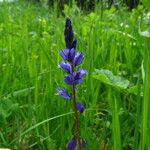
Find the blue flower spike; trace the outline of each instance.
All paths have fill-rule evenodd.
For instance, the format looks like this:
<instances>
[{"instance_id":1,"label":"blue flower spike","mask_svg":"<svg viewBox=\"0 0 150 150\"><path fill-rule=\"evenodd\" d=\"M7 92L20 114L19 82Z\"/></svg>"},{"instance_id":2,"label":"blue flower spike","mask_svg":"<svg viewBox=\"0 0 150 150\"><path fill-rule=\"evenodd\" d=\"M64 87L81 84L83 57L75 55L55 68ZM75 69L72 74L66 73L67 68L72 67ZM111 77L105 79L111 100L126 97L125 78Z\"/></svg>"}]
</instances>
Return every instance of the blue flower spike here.
<instances>
[{"instance_id":1,"label":"blue flower spike","mask_svg":"<svg viewBox=\"0 0 150 150\"><path fill-rule=\"evenodd\" d=\"M63 60L59 64L59 66L67 75L64 76L64 83L72 87L72 93L69 95L67 91L63 88L58 88L57 91L58 95L62 96L63 98L67 100L71 100L74 113L73 112L74 118L74 124L73 137L68 143L66 150L75 150L78 146L79 150L86 145L86 141L84 140L80 137L79 124L78 115L77 111L81 113L82 114L83 113L85 109L84 105L80 102L76 102L76 86L82 83L84 75L85 76L87 72L87 71L81 68L77 68L77 66L81 64L84 58L84 54L83 56L82 52L76 52L76 49L77 41L74 37L74 30L73 32L71 21L69 17L66 17L65 27L64 32L64 37L66 45L66 48L62 50L60 50L60 55Z\"/></svg>"}]
</instances>

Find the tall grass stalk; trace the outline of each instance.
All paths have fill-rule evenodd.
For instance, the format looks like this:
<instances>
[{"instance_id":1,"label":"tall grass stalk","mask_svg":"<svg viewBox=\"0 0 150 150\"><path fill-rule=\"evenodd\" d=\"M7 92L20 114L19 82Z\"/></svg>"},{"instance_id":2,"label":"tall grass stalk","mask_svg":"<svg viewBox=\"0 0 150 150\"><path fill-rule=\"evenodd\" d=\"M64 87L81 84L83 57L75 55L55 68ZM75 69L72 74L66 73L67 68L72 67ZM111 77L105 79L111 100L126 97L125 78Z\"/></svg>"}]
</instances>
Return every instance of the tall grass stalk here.
<instances>
[{"instance_id":1,"label":"tall grass stalk","mask_svg":"<svg viewBox=\"0 0 150 150\"><path fill-rule=\"evenodd\" d=\"M145 71L144 88L144 94L143 105L142 124L142 135L141 150L150 149L149 141L150 139L150 120L149 122L150 116L150 111L149 113L150 109L150 53L149 49L150 47L149 43L149 39L145 39L147 40L147 49L145 49L144 57Z\"/></svg>"},{"instance_id":2,"label":"tall grass stalk","mask_svg":"<svg viewBox=\"0 0 150 150\"><path fill-rule=\"evenodd\" d=\"M113 92L113 89L109 88L109 93L108 97L111 110L112 118L112 129L113 145L113 149L116 150L120 150L122 149L121 142L120 127L119 117L118 106L118 102L117 102L118 100L116 96L114 95L116 94L114 90Z\"/></svg>"}]
</instances>

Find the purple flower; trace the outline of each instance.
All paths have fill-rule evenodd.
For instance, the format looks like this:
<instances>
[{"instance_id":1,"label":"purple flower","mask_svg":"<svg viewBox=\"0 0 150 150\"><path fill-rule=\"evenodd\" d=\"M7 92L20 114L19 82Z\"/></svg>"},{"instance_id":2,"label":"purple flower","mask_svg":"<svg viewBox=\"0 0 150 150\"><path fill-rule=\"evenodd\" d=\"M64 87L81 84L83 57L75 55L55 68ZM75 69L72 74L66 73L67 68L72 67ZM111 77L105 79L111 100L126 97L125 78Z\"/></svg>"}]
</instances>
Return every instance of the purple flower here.
<instances>
[{"instance_id":1,"label":"purple flower","mask_svg":"<svg viewBox=\"0 0 150 150\"><path fill-rule=\"evenodd\" d=\"M71 67L69 63L66 63L63 61L59 63L59 65L62 70L67 73L71 73Z\"/></svg>"},{"instance_id":2,"label":"purple flower","mask_svg":"<svg viewBox=\"0 0 150 150\"><path fill-rule=\"evenodd\" d=\"M81 64L81 63L83 59L83 54L80 52L78 52L74 59L74 65L76 66L80 64Z\"/></svg>"},{"instance_id":3,"label":"purple flower","mask_svg":"<svg viewBox=\"0 0 150 150\"><path fill-rule=\"evenodd\" d=\"M60 51L60 53L61 57L65 60L68 60L68 55L70 50L67 48L65 49Z\"/></svg>"},{"instance_id":4,"label":"purple flower","mask_svg":"<svg viewBox=\"0 0 150 150\"><path fill-rule=\"evenodd\" d=\"M69 85L73 85L73 83L76 85L81 83L82 81L82 79L81 78L77 78L76 75L75 71L73 74L74 75L69 75L64 77L64 79L65 83Z\"/></svg>"},{"instance_id":5,"label":"purple flower","mask_svg":"<svg viewBox=\"0 0 150 150\"><path fill-rule=\"evenodd\" d=\"M82 83L82 77L86 74L86 70L84 70L80 68L79 67L78 71L73 73L74 81L74 82L76 85Z\"/></svg>"},{"instance_id":6,"label":"purple flower","mask_svg":"<svg viewBox=\"0 0 150 150\"><path fill-rule=\"evenodd\" d=\"M64 80L66 84L71 85L73 84L73 76L72 75L68 75L64 77Z\"/></svg>"},{"instance_id":7,"label":"purple flower","mask_svg":"<svg viewBox=\"0 0 150 150\"><path fill-rule=\"evenodd\" d=\"M70 49L66 48L66 49L60 51L60 54L62 58L66 61L72 62L74 60L75 54L75 49L74 48Z\"/></svg>"},{"instance_id":8,"label":"purple flower","mask_svg":"<svg viewBox=\"0 0 150 150\"><path fill-rule=\"evenodd\" d=\"M79 68L77 72L73 72L73 74L65 76L64 79L65 83L69 85L72 85L74 83L76 85L80 84L81 82L82 84L82 77L86 74L86 70L84 70L80 68Z\"/></svg>"},{"instance_id":9,"label":"purple flower","mask_svg":"<svg viewBox=\"0 0 150 150\"><path fill-rule=\"evenodd\" d=\"M83 113L84 109L85 109L83 104L79 102L76 102L76 106L77 110L81 113Z\"/></svg>"},{"instance_id":10,"label":"purple flower","mask_svg":"<svg viewBox=\"0 0 150 150\"><path fill-rule=\"evenodd\" d=\"M57 91L58 95L62 96L64 99L69 99L67 100L71 99L71 98L67 91L63 88L57 88Z\"/></svg>"},{"instance_id":11,"label":"purple flower","mask_svg":"<svg viewBox=\"0 0 150 150\"><path fill-rule=\"evenodd\" d=\"M77 73L81 79L83 77L86 75L87 71L81 68L79 68Z\"/></svg>"},{"instance_id":12,"label":"purple flower","mask_svg":"<svg viewBox=\"0 0 150 150\"><path fill-rule=\"evenodd\" d=\"M74 138L72 138L68 143L66 150L75 150L77 145L77 140ZM85 140L86 139L81 139L80 143L81 141L81 147L84 148L86 147L87 143Z\"/></svg>"},{"instance_id":13,"label":"purple flower","mask_svg":"<svg viewBox=\"0 0 150 150\"><path fill-rule=\"evenodd\" d=\"M70 140L67 146L66 150L75 150L77 143L76 139L74 138Z\"/></svg>"}]
</instances>

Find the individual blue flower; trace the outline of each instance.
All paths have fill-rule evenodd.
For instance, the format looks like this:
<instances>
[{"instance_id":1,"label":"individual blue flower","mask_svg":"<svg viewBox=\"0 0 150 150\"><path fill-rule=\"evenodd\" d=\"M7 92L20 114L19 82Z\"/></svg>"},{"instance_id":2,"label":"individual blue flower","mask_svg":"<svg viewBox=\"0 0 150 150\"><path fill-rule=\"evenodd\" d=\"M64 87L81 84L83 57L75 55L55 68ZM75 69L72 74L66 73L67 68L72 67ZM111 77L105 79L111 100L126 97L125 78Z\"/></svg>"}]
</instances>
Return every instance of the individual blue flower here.
<instances>
[{"instance_id":1,"label":"individual blue flower","mask_svg":"<svg viewBox=\"0 0 150 150\"><path fill-rule=\"evenodd\" d=\"M68 56L70 49L66 48L66 49L60 51L60 54L63 59L66 60L68 59Z\"/></svg>"},{"instance_id":2,"label":"individual blue flower","mask_svg":"<svg viewBox=\"0 0 150 150\"><path fill-rule=\"evenodd\" d=\"M57 88L57 91L58 95L62 96L63 98L68 100L72 98L71 97L68 93L64 88Z\"/></svg>"},{"instance_id":3,"label":"individual blue flower","mask_svg":"<svg viewBox=\"0 0 150 150\"><path fill-rule=\"evenodd\" d=\"M79 77L80 78L84 77L86 75L87 71L81 68L79 68L77 73Z\"/></svg>"},{"instance_id":4,"label":"individual blue flower","mask_svg":"<svg viewBox=\"0 0 150 150\"><path fill-rule=\"evenodd\" d=\"M62 58L66 61L72 62L74 60L75 54L75 49L74 48L70 49L66 48L66 49L60 51L60 54Z\"/></svg>"},{"instance_id":5,"label":"individual blue flower","mask_svg":"<svg viewBox=\"0 0 150 150\"><path fill-rule=\"evenodd\" d=\"M81 64L81 63L83 59L83 54L80 52L78 52L74 59L74 65L76 66L80 64Z\"/></svg>"},{"instance_id":6,"label":"individual blue flower","mask_svg":"<svg viewBox=\"0 0 150 150\"><path fill-rule=\"evenodd\" d=\"M77 142L75 138L72 138L69 142L67 146L66 150L75 150L76 148Z\"/></svg>"},{"instance_id":7,"label":"individual blue flower","mask_svg":"<svg viewBox=\"0 0 150 150\"><path fill-rule=\"evenodd\" d=\"M78 71L73 73L73 76L74 82L76 85L82 83L82 77L86 74L86 70L79 68Z\"/></svg>"},{"instance_id":8,"label":"individual blue flower","mask_svg":"<svg viewBox=\"0 0 150 150\"><path fill-rule=\"evenodd\" d=\"M66 150L75 150L77 145L77 140L74 138L72 138L68 143ZM81 139L80 143L81 141L81 147L84 148L86 147L87 143L85 139Z\"/></svg>"},{"instance_id":9,"label":"individual blue flower","mask_svg":"<svg viewBox=\"0 0 150 150\"><path fill-rule=\"evenodd\" d=\"M86 74L86 70L79 68L77 72L73 72L73 74L65 76L64 79L65 83L69 85L72 85L74 83L76 85L80 84L81 82L82 84L82 77Z\"/></svg>"},{"instance_id":10,"label":"individual blue flower","mask_svg":"<svg viewBox=\"0 0 150 150\"><path fill-rule=\"evenodd\" d=\"M71 85L73 84L73 76L72 75L68 75L64 77L64 80L66 84Z\"/></svg>"},{"instance_id":11,"label":"individual blue flower","mask_svg":"<svg viewBox=\"0 0 150 150\"><path fill-rule=\"evenodd\" d=\"M69 63L66 63L63 61L59 63L59 65L62 70L67 73L71 73L72 71L71 72L71 67Z\"/></svg>"},{"instance_id":12,"label":"individual blue flower","mask_svg":"<svg viewBox=\"0 0 150 150\"><path fill-rule=\"evenodd\" d=\"M76 107L79 112L82 113L84 112L84 108L85 109L83 104L79 102L76 102Z\"/></svg>"}]
</instances>

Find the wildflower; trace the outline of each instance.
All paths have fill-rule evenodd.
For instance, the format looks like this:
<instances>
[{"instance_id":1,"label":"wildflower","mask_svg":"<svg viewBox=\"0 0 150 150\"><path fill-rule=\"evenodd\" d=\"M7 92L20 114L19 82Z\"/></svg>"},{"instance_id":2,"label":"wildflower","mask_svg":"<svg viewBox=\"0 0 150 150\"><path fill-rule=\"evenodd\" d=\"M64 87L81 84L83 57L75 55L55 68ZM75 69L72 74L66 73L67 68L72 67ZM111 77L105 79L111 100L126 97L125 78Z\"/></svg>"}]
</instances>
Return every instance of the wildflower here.
<instances>
[{"instance_id":1,"label":"wildflower","mask_svg":"<svg viewBox=\"0 0 150 150\"><path fill-rule=\"evenodd\" d=\"M65 76L64 79L65 83L69 85L71 85L75 84L76 85L82 83L82 79L83 77L86 73L86 71L80 68L79 67L78 72L74 72L70 75Z\"/></svg>"},{"instance_id":2,"label":"wildflower","mask_svg":"<svg viewBox=\"0 0 150 150\"><path fill-rule=\"evenodd\" d=\"M67 146L66 150L75 150L77 143L76 139L74 138L70 140Z\"/></svg>"},{"instance_id":3,"label":"wildflower","mask_svg":"<svg viewBox=\"0 0 150 150\"><path fill-rule=\"evenodd\" d=\"M65 99L71 99L74 112L74 130L73 137L69 142L67 146L66 150L75 150L77 146L79 149L79 150L84 146L86 142L80 138L79 123L78 119L78 115L77 111L80 111L78 112L83 113L85 108L83 104L80 102L76 102L76 85L82 84L83 78L86 75L87 71L81 68L77 68L77 66L81 64L83 60L84 56L81 52L77 52L76 54L76 46L77 42L75 38L74 40L74 33L72 28L71 21L69 17L67 17L65 26L64 35L66 44L66 48L62 50L60 50L60 55L62 58L64 60L59 63L59 67L65 72L68 74L64 77L64 82L68 85L72 86L72 96L69 95L67 91L63 88L58 88L57 91L58 95L62 96Z\"/></svg>"},{"instance_id":4,"label":"wildflower","mask_svg":"<svg viewBox=\"0 0 150 150\"><path fill-rule=\"evenodd\" d=\"M74 48L70 49L66 48L66 49L60 51L60 53L61 57L65 60L63 61L67 61L72 62L74 60L75 54L75 49Z\"/></svg>"},{"instance_id":5,"label":"wildflower","mask_svg":"<svg viewBox=\"0 0 150 150\"><path fill-rule=\"evenodd\" d=\"M83 113L84 109L84 105L82 103L78 102L77 101L76 106L77 110L81 113Z\"/></svg>"},{"instance_id":6,"label":"wildflower","mask_svg":"<svg viewBox=\"0 0 150 150\"><path fill-rule=\"evenodd\" d=\"M62 96L64 99L70 99L71 98L67 91L65 89L61 88L57 88L57 91L58 95Z\"/></svg>"},{"instance_id":7,"label":"wildflower","mask_svg":"<svg viewBox=\"0 0 150 150\"><path fill-rule=\"evenodd\" d=\"M75 150L76 146L77 146L77 142L75 138L72 138L68 143L66 150ZM85 139L81 139L80 143L81 141L81 146L82 148L86 147L87 143Z\"/></svg>"},{"instance_id":8,"label":"wildflower","mask_svg":"<svg viewBox=\"0 0 150 150\"><path fill-rule=\"evenodd\" d=\"M78 52L74 59L74 65L76 66L80 64L81 64L81 63L83 59L83 54L80 52Z\"/></svg>"},{"instance_id":9,"label":"wildflower","mask_svg":"<svg viewBox=\"0 0 150 150\"><path fill-rule=\"evenodd\" d=\"M71 67L69 63L66 63L63 61L59 63L59 65L62 70L67 73L71 73L72 71L71 72Z\"/></svg>"}]
</instances>

